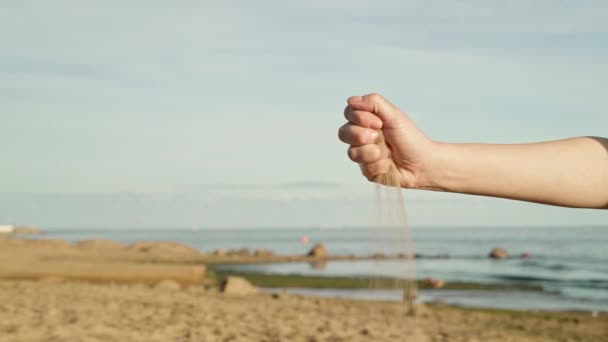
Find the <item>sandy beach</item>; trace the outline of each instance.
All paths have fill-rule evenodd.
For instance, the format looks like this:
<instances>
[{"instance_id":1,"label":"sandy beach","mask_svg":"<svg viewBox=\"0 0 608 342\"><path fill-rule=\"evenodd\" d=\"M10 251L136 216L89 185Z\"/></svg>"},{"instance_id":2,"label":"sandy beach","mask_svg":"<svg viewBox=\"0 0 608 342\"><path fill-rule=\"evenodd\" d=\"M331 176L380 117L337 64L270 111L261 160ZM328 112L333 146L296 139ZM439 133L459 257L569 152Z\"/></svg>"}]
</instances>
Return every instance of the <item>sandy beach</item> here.
<instances>
[{"instance_id":1,"label":"sandy beach","mask_svg":"<svg viewBox=\"0 0 608 342\"><path fill-rule=\"evenodd\" d=\"M177 289L158 288L142 285L102 285L79 283L0 281L0 335L3 341L252 341L527 341L604 341L608 335L608 319L604 316L594 318L582 313L526 313L462 309L444 306L427 306L414 322L404 317L400 304L303 297L287 295L274 296L262 293L245 296L229 296L212 289L206 290L199 286Z\"/></svg>"},{"instance_id":2,"label":"sandy beach","mask_svg":"<svg viewBox=\"0 0 608 342\"><path fill-rule=\"evenodd\" d=\"M0 341L296 341L605 341L608 337L608 318L604 313L544 312L468 309L439 305L423 305L415 318L407 318L400 303L308 297L284 294L272 294L260 292L241 295L222 293L218 283L202 262L214 260L184 246L168 243L142 243L126 246L106 242L71 244L64 241L31 241L1 239L0 248Z\"/></svg>"}]
</instances>

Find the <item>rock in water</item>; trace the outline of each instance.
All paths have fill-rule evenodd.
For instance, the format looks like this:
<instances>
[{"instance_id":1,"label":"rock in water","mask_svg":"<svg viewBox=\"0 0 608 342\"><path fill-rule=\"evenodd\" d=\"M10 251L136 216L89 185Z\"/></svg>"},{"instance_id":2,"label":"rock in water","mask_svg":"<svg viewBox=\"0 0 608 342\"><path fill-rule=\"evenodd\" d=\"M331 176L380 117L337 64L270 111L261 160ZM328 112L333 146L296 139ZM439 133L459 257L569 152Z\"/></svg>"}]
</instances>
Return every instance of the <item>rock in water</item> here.
<instances>
[{"instance_id":1,"label":"rock in water","mask_svg":"<svg viewBox=\"0 0 608 342\"><path fill-rule=\"evenodd\" d=\"M329 255L326 248L325 247L322 243L319 243L314 246L310 250L307 255L313 257L320 258L324 258L329 256Z\"/></svg>"},{"instance_id":2,"label":"rock in water","mask_svg":"<svg viewBox=\"0 0 608 342\"><path fill-rule=\"evenodd\" d=\"M431 288L436 288L434 289L443 288L445 285L445 281L441 279L435 278L426 278L424 282L425 285Z\"/></svg>"},{"instance_id":3,"label":"rock in water","mask_svg":"<svg viewBox=\"0 0 608 342\"><path fill-rule=\"evenodd\" d=\"M250 283L250 282L243 278L235 276L228 276L222 284L221 289L224 294L233 295L247 295L252 294L257 292L257 288Z\"/></svg>"},{"instance_id":4,"label":"rock in water","mask_svg":"<svg viewBox=\"0 0 608 342\"><path fill-rule=\"evenodd\" d=\"M497 259L504 259L509 257L509 255L507 251L505 249L501 248L495 248L493 249L492 249L489 255L490 258Z\"/></svg>"}]
</instances>

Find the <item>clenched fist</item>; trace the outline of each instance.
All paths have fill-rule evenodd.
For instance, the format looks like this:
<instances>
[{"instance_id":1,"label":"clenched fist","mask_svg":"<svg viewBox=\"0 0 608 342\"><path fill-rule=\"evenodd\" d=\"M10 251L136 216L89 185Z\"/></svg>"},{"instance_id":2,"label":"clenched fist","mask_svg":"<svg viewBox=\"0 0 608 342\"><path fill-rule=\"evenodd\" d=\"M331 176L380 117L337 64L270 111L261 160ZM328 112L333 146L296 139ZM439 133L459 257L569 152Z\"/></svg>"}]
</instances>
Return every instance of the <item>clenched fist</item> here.
<instances>
[{"instance_id":1,"label":"clenched fist","mask_svg":"<svg viewBox=\"0 0 608 342\"><path fill-rule=\"evenodd\" d=\"M359 164L364 175L371 181L386 185L505 198L560 206L608 209L608 138L596 137L581 137L536 143L520 144L438 143L426 137L405 114L378 94L350 97L344 114L348 122L339 129L339 139L350 145L347 153L351 159Z\"/></svg>"},{"instance_id":2,"label":"clenched fist","mask_svg":"<svg viewBox=\"0 0 608 342\"><path fill-rule=\"evenodd\" d=\"M350 159L359 164L363 174L371 181L376 181L378 176L388 172L393 162L399 175L399 184L405 188L415 188L420 186L423 179L425 171L428 166L427 162L437 144L425 136L405 114L385 99L379 93L362 96L353 96L348 99L344 114L348 122L340 127L338 134L340 140L350 145L347 152Z\"/></svg>"}]
</instances>

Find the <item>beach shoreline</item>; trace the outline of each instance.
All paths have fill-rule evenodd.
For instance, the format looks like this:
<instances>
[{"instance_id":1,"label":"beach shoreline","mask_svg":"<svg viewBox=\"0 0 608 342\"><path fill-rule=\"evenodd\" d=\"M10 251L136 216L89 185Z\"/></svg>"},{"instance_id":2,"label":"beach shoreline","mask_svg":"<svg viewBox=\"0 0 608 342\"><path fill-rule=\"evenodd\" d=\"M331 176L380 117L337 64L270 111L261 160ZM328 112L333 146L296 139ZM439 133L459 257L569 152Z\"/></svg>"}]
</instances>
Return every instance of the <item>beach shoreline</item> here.
<instances>
[{"instance_id":1,"label":"beach shoreline","mask_svg":"<svg viewBox=\"0 0 608 342\"><path fill-rule=\"evenodd\" d=\"M365 288L369 279L244 274L228 268L242 262L283 262L285 257L261 253L239 257L238 254L216 256L201 252L189 246L170 242L139 242L128 245L108 240L86 241L71 243L61 240L36 240L2 239L0 245L0 330L5 341L81 340L87 341L121 340L150 341L392 341L408 337L411 341L450 341L454 340L481 341L548 341L560 338L600 341L608 336L608 316L604 313L560 311L555 312L465 308L439 304L418 305L422 309L415 318L416 330L403 330L405 320L403 304L378 298L365 301L350 298L326 298L278 290L273 293L258 292L234 296L221 292L219 285L229 276L240 276L261 287L289 284L292 288L307 283L309 288L328 288L341 286L345 288ZM479 284L447 284L445 288L476 289L492 290ZM317 261L328 258L311 257Z\"/></svg>"}]
</instances>

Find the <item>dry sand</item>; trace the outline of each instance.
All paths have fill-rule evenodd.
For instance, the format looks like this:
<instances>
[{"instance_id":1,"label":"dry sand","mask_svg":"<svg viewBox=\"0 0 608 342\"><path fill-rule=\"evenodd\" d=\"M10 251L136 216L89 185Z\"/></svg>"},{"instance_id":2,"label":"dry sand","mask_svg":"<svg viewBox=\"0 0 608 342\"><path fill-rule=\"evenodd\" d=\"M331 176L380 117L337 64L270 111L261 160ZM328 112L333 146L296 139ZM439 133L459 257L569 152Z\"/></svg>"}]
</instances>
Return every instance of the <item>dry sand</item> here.
<instances>
[{"instance_id":1,"label":"dry sand","mask_svg":"<svg viewBox=\"0 0 608 342\"><path fill-rule=\"evenodd\" d=\"M9 281L0 281L0 341L32 341L286 341L543 341L606 341L608 337L608 320L606 316L592 317L588 314L576 313L517 313L470 310L441 306L427 308L417 319L417 331L406 330L401 316L403 308L400 304L305 297L287 295L273 296L263 293L242 297L229 296L198 286L179 290L149 287L144 285L105 285L81 283Z\"/></svg>"},{"instance_id":2,"label":"dry sand","mask_svg":"<svg viewBox=\"0 0 608 342\"><path fill-rule=\"evenodd\" d=\"M33 242L0 239L0 341L210 341L320 341L590 341L608 341L608 318L605 313L593 318L589 313L532 313L463 309L445 306L428 306L416 319L416 330L403 316L404 307L396 303L369 302L284 295L277 296L261 293L238 297L218 293L217 287L210 287L205 278L205 269L197 252L169 243L137 245L141 248L128 248L105 241L89 242L75 245L60 241Z\"/></svg>"}]
</instances>

